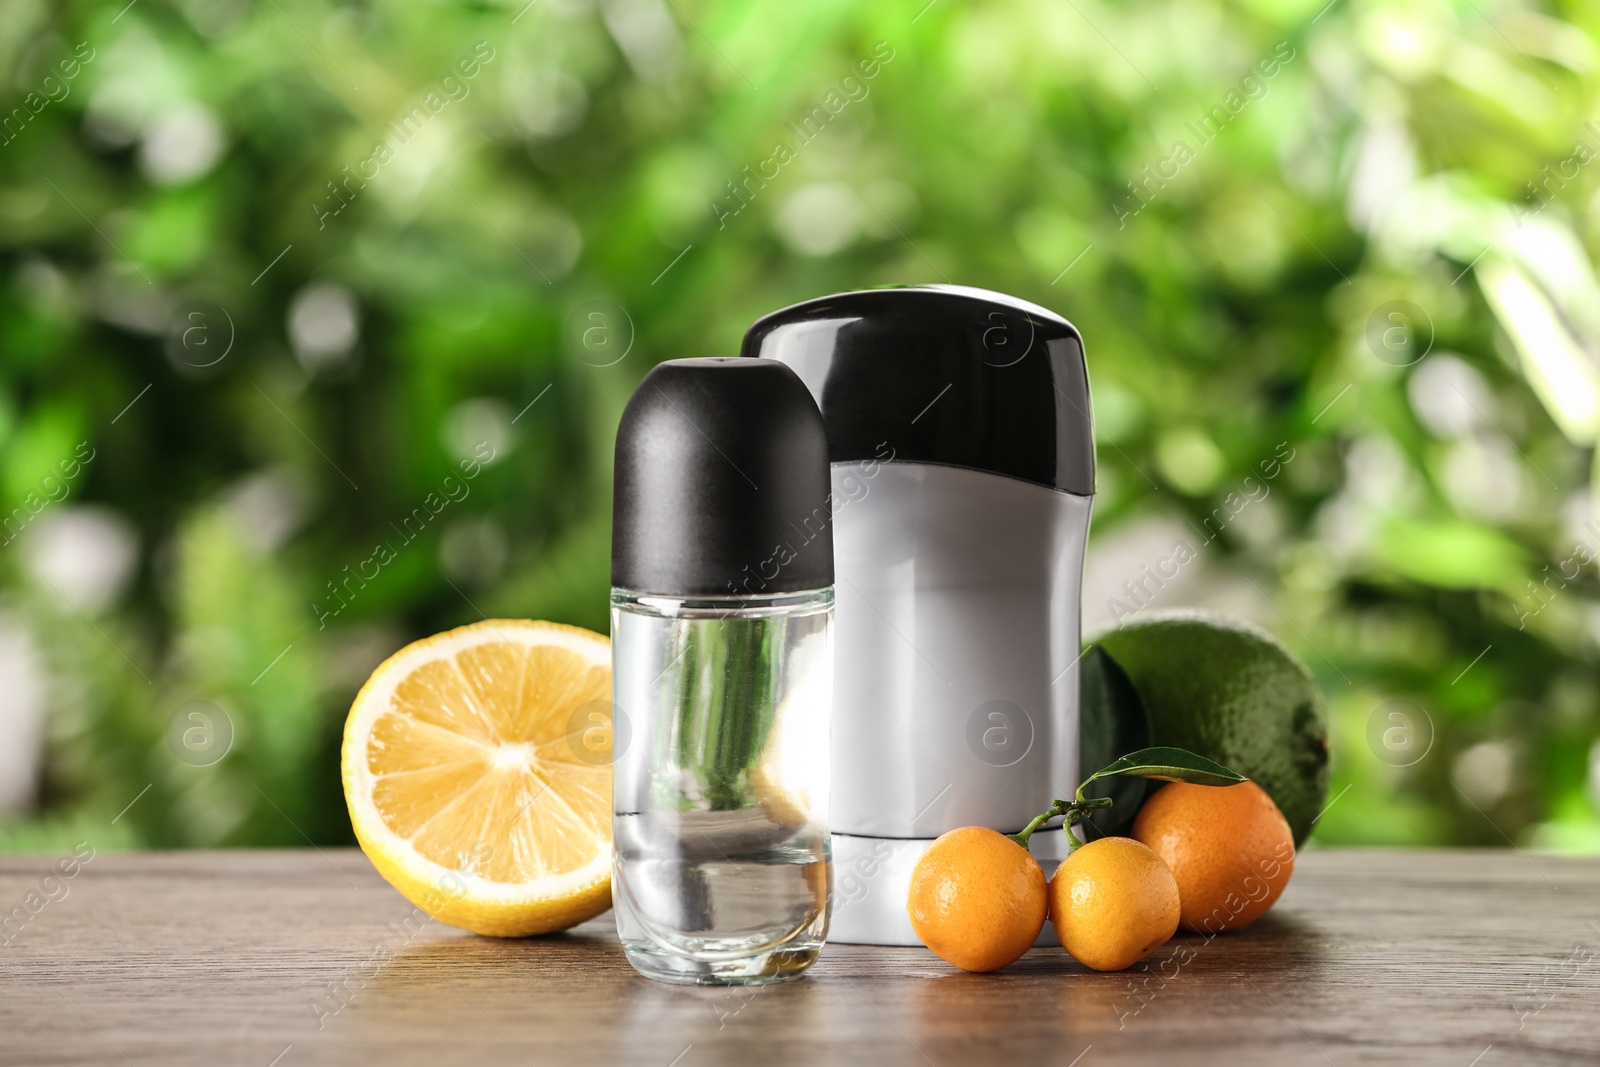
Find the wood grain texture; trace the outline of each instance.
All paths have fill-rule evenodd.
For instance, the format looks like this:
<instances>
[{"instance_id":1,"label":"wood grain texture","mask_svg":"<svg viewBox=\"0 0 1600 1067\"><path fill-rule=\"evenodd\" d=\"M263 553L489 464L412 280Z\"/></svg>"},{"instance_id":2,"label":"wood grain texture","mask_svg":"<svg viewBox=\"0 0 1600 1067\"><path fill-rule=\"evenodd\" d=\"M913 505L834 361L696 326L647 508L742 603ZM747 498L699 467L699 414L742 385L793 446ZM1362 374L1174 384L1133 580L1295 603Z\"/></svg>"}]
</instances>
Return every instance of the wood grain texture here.
<instances>
[{"instance_id":1,"label":"wood grain texture","mask_svg":"<svg viewBox=\"0 0 1600 1067\"><path fill-rule=\"evenodd\" d=\"M1522 856L1514 852L1306 852L1279 907L1247 931L1211 940L1183 934L1151 957L1149 970L1103 975L1085 971L1059 949L1035 950L1010 969L988 977L960 974L923 950L831 945L806 980L750 990L657 986L633 974L616 943L609 914L560 936L516 941L483 939L428 922L405 925L411 909L355 851L99 854L70 879L40 887L58 857L0 857L0 913L47 901L0 936L0 1063L291 1066L310 1064L626 1064L665 1067L747 1064L1077 1064L1439 1064L1451 1067L1600 1063L1600 862Z\"/></svg>"}]
</instances>

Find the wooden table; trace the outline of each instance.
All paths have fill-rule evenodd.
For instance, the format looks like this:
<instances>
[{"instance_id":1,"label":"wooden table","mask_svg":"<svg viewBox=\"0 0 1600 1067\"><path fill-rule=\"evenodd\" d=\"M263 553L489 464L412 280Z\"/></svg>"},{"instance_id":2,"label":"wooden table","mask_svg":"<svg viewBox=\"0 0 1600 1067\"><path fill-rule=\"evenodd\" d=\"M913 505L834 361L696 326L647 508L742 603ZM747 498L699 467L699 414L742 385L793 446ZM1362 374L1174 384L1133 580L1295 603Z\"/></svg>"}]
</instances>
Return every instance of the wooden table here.
<instances>
[{"instance_id":1,"label":"wooden table","mask_svg":"<svg viewBox=\"0 0 1600 1067\"><path fill-rule=\"evenodd\" d=\"M1004 973L966 976L922 950L831 945L805 981L771 988L707 989L664 986L634 975L616 943L609 914L564 935L517 941L484 939L431 923L404 926L411 909L355 851L98 854L69 878L40 883L59 857L0 857L0 909L23 908L0 939L0 1064L189 1064L289 1067L305 1064L632 1064L656 1067L783 1063L960 1065L1045 1063L1091 1067L1122 1063L1503 1065L1600 1064L1600 862L1522 856L1514 852L1307 852L1278 908L1247 931L1212 940L1183 935L1153 955L1150 972L1087 973L1059 949L1035 950Z\"/></svg>"}]
</instances>

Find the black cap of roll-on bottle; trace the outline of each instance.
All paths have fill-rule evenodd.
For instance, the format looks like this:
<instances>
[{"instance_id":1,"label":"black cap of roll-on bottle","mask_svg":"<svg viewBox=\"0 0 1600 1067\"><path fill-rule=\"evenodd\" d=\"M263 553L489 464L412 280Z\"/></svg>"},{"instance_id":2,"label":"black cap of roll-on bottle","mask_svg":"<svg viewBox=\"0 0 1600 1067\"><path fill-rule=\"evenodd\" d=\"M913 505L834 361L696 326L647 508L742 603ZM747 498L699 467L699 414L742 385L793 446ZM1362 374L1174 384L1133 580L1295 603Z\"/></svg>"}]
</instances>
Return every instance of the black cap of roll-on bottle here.
<instances>
[{"instance_id":1,"label":"black cap of roll-on bottle","mask_svg":"<svg viewBox=\"0 0 1600 1067\"><path fill-rule=\"evenodd\" d=\"M661 363L647 374L624 409L616 439L611 585L631 592L677 597L769 595L824 588L835 583L828 444L822 415L806 386L788 366L763 358L678 359Z\"/></svg>"}]
</instances>

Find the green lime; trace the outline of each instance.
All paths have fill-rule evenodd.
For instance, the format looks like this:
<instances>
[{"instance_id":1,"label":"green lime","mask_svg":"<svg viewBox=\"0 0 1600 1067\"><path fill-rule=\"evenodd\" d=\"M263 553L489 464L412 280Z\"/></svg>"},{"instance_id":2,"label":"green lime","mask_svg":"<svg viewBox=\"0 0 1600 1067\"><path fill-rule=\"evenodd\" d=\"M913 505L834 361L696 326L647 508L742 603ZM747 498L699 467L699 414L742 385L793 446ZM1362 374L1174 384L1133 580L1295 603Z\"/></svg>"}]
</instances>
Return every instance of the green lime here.
<instances>
[{"instance_id":1,"label":"green lime","mask_svg":"<svg viewBox=\"0 0 1600 1067\"><path fill-rule=\"evenodd\" d=\"M1080 657L1079 752L1080 780L1124 755L1151 746L1150 729L1141 699L1128 677L1103 648L1090 645ZM1134 776L1112 776L1093 783L1085 790L1087 796L1112 798L1114 804L1108 809L1101 809L1080 823L1087 841L1103 837L1130 837L1133 821L1144 800L1149 780Z\"/></svg>"},{"instance_id":2,"label":"green lime","mask_svg":"<svg viewBox=\"0 0 1600 1067\"><path fill-rule=\"evenodd\" d=\"M1150 744L1190 749L1257 782L1272 798L1289 823L1297 846L1307 838L1327 799L1329 779L1329 743L1322 694L1306 666L1269 634L1242 621L1198 610L1154 611L1090 637L1089 642L1101 646L1126 674L1142 700L1149 722Z\"/></svg>"}]
</instances>

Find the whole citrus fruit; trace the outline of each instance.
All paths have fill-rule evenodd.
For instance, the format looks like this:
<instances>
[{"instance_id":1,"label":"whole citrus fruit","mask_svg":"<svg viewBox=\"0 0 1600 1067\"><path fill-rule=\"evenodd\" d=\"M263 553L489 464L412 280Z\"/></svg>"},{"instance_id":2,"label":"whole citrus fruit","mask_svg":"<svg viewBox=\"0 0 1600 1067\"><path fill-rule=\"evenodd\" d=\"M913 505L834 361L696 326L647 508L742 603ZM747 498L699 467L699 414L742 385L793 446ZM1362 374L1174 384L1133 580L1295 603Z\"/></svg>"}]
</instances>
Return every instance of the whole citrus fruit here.
<instances>
[{"instance_id":1,"label":"whole citrus fruit","mask_svg":"<svg viewBox=\"0 0 1600 1067\"><path fill-rule=\"evenodd\" d=\"M1304 841L1327 800L1329 780L1329 740L1321 691L1305 665L1271 635L1247 623L1206 611L1149 611L1089 639L1102 646L1125 673L1142 700L1149 722L1149 744L1185 748L1230 768L1261 785L1288 819L1296 845Z\"/></svg>"},{"instance_id":2,"label":"whole citrus fruit","mask_svg":"<svg viewBox=\"0 0 1600 1067\"><path fill-rule=\"evenodd\" d=\"M1049 914L1061 945L1079 962L1098 971L1122 970L1141 960L1171 938L1179 925L1180 893L1172 873L1158 855L1136 839L1108 836L1083 845L1062 861L1048 887Z\"/></svg>"},{"instance_id":3,"label":"whole citrus fruit","mask_svg":"<svg viewBox=\"0 0 1600 1067\"><path fill-rule=\"evenodd\" d=\"M981 827L964 827L942 834L924 853L913 870L906 904L914 931L933 952L950 963L967 971L984 972L1005 967L1023 955L1038 936L1046 916L1046 881L1041 868L1029 852L1013 840L993 830Z\"/></svg>"},{"instance_id":4,"label":"whole citrus fruit","mask_svg":"<svg viewBox=\"0 0 1600 1067\"><path fill-rule=\"evenodd\" d=\"M1295 852L1291 829L1269 795L1252 780L1223 788L1173 782L1156 791L1144 804L1134 822L1133 836L1155 851L1165 861L1177 883L1181 906L1181 922L1186 929L1207 934L1242 929L1267 911L1281 894L1292 874Z\"/></svg>"}]
</instances>

